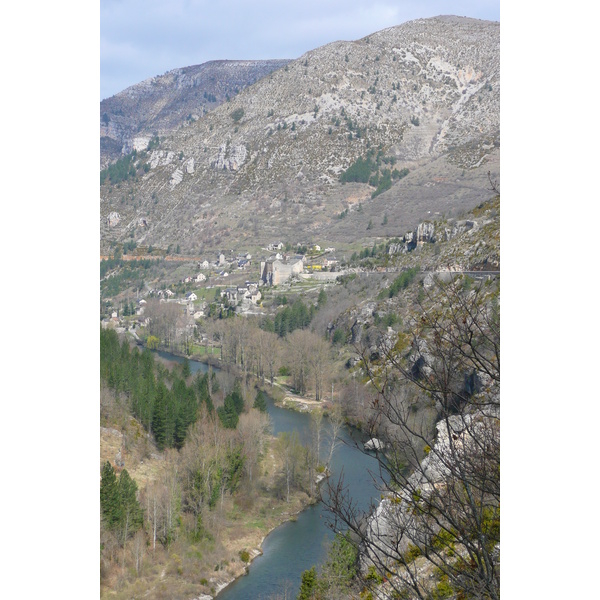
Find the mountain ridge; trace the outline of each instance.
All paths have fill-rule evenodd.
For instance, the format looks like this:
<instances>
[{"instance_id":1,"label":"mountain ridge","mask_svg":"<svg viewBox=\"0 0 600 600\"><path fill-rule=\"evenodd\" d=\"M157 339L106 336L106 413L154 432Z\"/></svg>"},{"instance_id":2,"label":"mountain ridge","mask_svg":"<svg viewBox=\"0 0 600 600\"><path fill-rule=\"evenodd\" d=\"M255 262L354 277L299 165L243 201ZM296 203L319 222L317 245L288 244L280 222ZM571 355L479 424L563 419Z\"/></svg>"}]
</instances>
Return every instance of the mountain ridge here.
<instances>
[{"instance_id":1,"label":"mountain ridge","mask_svg":"<svg viewBox=\"0 0 600 600\"><path fill-rule=\"evenodd\" d=\"M136 181L124 183L128 190L105 184L101 189L102 247L127 238L161 247L180 242L185 251L195 252L225 243L239 247L273 237L305 239L317 234L335 242L401 234L431 214L466 210L491 197L487 173L499 173L499 23L459 17L447 16L413 21L376 32L353 42L337 41L315 49L273 71L199 119L189 121L160 142L160 146L136 158ZM377 187L363 182L340 183L340 174L370 153L379 161L377 176L395 167L408 170L408 174L372 198ZM118 222L108 216L117 212Z\"/></svg>"},{"instance_id":2,"label":"mountain ridge","mask_svg":"<svg viewBox=\"0 0 600 600\"><path fill-rule=\"evenodd\" d=\"M101 168L136 149L144 149L153 135L168 135L188 119L197 119L226 101L231 96L274 70L285 66L290 59L268 60L217 60L187 67L172 69L161 75L148 78L100 102Z\"/></svg>"}]
</instances>

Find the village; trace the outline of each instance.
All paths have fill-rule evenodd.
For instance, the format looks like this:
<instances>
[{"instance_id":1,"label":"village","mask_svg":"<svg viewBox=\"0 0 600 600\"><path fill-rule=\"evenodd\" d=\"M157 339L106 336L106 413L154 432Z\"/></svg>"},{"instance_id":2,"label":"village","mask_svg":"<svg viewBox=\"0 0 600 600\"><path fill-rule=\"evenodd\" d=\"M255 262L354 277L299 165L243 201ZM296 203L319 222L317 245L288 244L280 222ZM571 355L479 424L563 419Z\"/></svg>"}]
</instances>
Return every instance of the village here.
<instances>
[{"instance_id":1,"label":"village","mask_svg":"<svg viewBox=\"0 0 600 600\"><path fill-rule=\"evenodd\" d=\"M188 265L189 274L176 281L154 287L150 284L136 290L133 298L115 299L112 310L101 322L103 328L114 328L118 331L128 331L137 337L136 331L149 326L151 317L148 313L147 306L150 301L180 306L181 327L190 333L199 320L215 314L210 311L216 309L244 316L266 314L263 304L265 297L276 288L296 283L306 282L319 285L333 282L344 272L340 270L340 261L334 256L335 248L329 247L322 249L320 245L296 244L297 252L289 252L290 245L277 240L261 250L271 253L255 261L252 254L247 252L236 253L229 251L229 257L222 250L212 260L178 257L178 262ZM139 256L122 256L125 261L138 260L147 257ZM179 331L177 337L188 337L183 331Z\"/></svg>"}]
</instances>

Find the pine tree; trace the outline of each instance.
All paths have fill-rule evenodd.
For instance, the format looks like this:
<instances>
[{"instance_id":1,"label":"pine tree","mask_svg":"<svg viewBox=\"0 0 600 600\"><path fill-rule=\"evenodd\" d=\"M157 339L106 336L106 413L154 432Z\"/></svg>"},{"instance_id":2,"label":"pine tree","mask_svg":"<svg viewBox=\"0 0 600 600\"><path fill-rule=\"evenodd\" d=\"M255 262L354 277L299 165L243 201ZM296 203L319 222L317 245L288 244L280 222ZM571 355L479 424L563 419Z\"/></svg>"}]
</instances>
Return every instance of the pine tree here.
<instances>
[{"instance_id":1,"label":"pine tree","mask_svg":"<svg viewBox=\"0 0 600 600\"><path fill-rule=\"evenodd\" d=\"M321 289L318 296L318 303L319 307L321 307L325 305L327 301L327 296L324 289L322 287Z\"/></svg>"},{"instance_id":2,"label":"pine tree","mask_svg":"<svg viewBox=\"0 0 600 600\"><path fill-rule=\"evenodd\" d=\"M316 588L317 580L316 570L314 566L312 568L303 572L302 577L300 590L298 596L298 600L310 600L315 589Z\"/></svg>"},{"instance_id":3,"label":"pine tree","mask_svg":"<svg viewBox=\"0 0 600 600\"><path fill-rule=\"evenodd\" d=\"M253 407L261 411L262 412L266 412L267 410L267 405L265 395L263 391L259 390L257 394L254 402Z\"/></svg>"},{"instance_id":4,"label":"pine tree","mask_svg":"<svg viewBox=\"0 0 600 600\"><path fill-rule=\"evenodd\" d=\"M104 522L109 529L115 528L120 521L122 516L118 483L116 475L111 464L107 461L102 468L100 490L100 502L102 518Z\"/></svg>"},{"instance_id":5,"label":"pine tree","mask_svg":"<svg viewBox=\"0 0 600 600\"><path fill-rule=\"evenodd\" d=\"M224 405L219 407L217 410L217 412L224 427L230 429L235 429L237 426L239 418L238 414L236 411L232 396L231 394L225 398Z\"/></svg>"},{"instance_id":6,"label":"pine tree","mask_svg":"<svg viewBox=\"0 0 600 600\"><path fill-rule=\"evenodd\" d=\"M236 380L232 394L231 392L231 397L234 410L239 416L243 412L244 408L244 401L241 389L240 381Z\"/></svg>"},{"instance_id":7,"label":"pine tree","mask_svg":"<svg viewBox=\"0 0 600 600\"><path fill-rule=\"evenodd\" d=\"M129 476L128 471L124 469L119 476L118 487L120 506L120 514L121 516L119 526L122 542L124 543L130 534L141 528L143 524L143 513L141 508L137 499L137 485L133 479Z\"/></svg>"},{"instance_id":8,"label":"pine tree","mask_svg":"<svg viewBox=\"0 0 600 600\"><path fill-rule=\"evenodd\" d=\"M184 379L187 379L190 375L191 373L190 362L188 358L185 358L182 364L182 375Z\"/></svg>"},{"instance_id":9,"label":"pine tree","mask_svg":"<svg viewBox=\"0 0 600 600\"><path fill-rule=\"evenodd\" d=\"M168 392L163 382L160 382L157 387L152 414L152 431L159 450L163 450L165 448L167 432L167 421L166 408L167 400L166 396Z\"/></svg>"}]
</instances>

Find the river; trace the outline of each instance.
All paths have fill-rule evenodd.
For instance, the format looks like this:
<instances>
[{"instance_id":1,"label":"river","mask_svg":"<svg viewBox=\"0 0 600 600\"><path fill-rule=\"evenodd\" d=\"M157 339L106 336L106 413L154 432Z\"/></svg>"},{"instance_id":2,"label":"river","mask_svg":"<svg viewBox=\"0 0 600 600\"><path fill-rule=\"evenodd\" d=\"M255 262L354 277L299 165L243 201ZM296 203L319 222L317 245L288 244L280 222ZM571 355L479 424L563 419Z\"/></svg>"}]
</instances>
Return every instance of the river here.
<instances>
[{"instance_id":1,"label":"river","mask_svg":"<svg viewBox=\"0 0 600 600\"><path fill-rule=\"evenodd\" d=\"M296 521L288 521L277 528L267 536L262 545L263 553L251 563L248 575L239 578L218 594L218 600L265 600L287 592L287 598L296 598L300 586L302 573L314 565L319 566L326 558L328 545L335 535L328 525L331 515L321 502L307 508L299 514ZM362 439L358 430L346 427L342 429L339 435L341 442L336 449L332 460L330 481L336 482L343 472L344 483L360 509L367 510L372 501L378 502L380 494L374 483L371 473L378 475L378 464L376 458L361 451ZM297 431L302 442L308 443L310 436L310 415L277 407L269 397L266 403L273 426L273 433ZM208 367L203 363L190 361L191 373L206 372ZM160 356L169 360L183 361L183 359L160 351ZM326 452L327 439L322 445L322 457ZM323 419L324 433L328 428L327 420ZM322 493L326 494L327 485L322 483Z\"/></svg>"}]
</instances>

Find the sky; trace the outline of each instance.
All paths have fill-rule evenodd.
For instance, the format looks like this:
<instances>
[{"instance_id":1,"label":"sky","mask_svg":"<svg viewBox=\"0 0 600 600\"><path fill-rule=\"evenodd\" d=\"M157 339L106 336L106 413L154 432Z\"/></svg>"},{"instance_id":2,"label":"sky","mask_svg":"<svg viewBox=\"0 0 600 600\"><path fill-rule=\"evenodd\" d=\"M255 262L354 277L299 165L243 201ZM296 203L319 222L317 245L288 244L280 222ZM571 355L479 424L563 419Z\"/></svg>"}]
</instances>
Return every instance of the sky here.
<instances>
[{"instance_id":1,"label":"sky","mask_svg":"<svg viewBox=\"0 0 600 600\"><path fill-rule=\"evenodd\" d=\"M285 2L281 0L229 0L225 2L205 0L100 0L100 95L103 100L136 83L173 69L221 59L267 59L298 58L307 51L337 40L356 40L376 31L415 19L450 14L500 21L500 0L316 0Z\"/></svg>"}]
</instances>

